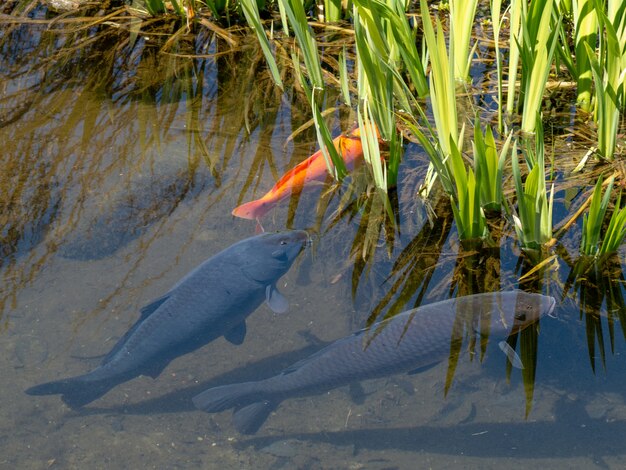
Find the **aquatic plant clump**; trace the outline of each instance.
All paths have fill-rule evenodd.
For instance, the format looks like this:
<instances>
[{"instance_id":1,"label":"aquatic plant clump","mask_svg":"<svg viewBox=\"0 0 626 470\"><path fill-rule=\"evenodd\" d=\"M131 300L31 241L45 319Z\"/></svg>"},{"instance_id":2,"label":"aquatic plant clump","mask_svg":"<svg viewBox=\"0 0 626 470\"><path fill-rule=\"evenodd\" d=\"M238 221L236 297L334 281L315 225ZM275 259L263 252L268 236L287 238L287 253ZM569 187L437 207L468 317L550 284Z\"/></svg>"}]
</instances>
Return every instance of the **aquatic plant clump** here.
<instances>
[{"instance_id":1,"label":"aquatic plant clump","mask_svg":"<svg viewBox=\"0 0 626 470\"><path fill-rule=\"evenodd\" d=\"M342 179L347 171L340 152L336 151L327 107L329 93L341 93L354 121L359 123L364 156L372 180L382 198L401 178L402 142L419 142L429 157L431 166L419 194L427 198L438 180L451 201L460 239L490 236L484 213L498 214L504 208L523 248L551 245L554 239L551 200L559 190L559 180L545 185L545 173L562 171L559 155L552 153L541 161L534 161L546 142L526 145L531 136L543 141L543 128L551 113L549 90L553 83L576 82L578 110L573 108L573 121L586 119L588 110L597 127L597 151L590 153L609 162L622 152L620 117L624 107L625 73L626 13L612 3L578 2L576 10L569 9L561 2L512 1L505 10L499 1L491 4L490 18L477 16L476 3L450 0L448 9L438 9L424 0L417 3L372 1L330 2L267 1L208 2L205 6L191 0L142 0L125 9L93 12L93 21L82 19L84 29L103 23L129 27L129 41L134 41L155 22L178 17L184 21L174 21L160 53L184 53L174 45L185 35L209 32L235 50L240 47L235 30L244 21L255 34L273 81L284 91L287 74L292 73L296 86L307 100L326 167L333 178ZM0 21L18 25L34 7L17 4ZM477 72L483 56L495 61L496 67L488 80ZM507 157L512 144L524 153L528 169L522 171L514 151ZM473 126L472 156L468 155L463 129ZM81 4L59 21L93 11ZM485 98L471 98L480 80ZM385 144L385 153L380 151L377 141ZM372 122L379 137L374 139Z\"/></svg>"}]
</instances>

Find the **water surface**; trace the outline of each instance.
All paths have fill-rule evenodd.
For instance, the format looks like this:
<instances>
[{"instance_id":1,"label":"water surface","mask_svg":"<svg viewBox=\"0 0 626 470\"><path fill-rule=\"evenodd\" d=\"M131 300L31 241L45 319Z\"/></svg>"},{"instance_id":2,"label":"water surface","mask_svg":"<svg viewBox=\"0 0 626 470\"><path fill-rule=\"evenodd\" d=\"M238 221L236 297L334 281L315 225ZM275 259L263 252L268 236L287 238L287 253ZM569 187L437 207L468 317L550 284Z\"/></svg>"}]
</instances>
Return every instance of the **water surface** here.
<instances>
[{"instance_id":1,"label":"water surface","mask_svg":"<svg viewBox=\"0 0 626 470\"><path fill-rule=\"evenodd\" d=\"M1 350L0 464L9 468L434 468L537 468L618 468L626 464L622 432L626 420L625 379L623 249L610 274L581 275L577 282L568 281L580 229L572 230L557 249L558 257L537 277L519 282L519 276L531 268L506 230L502 235L499 248L476 253L459 248L450 214L431 201L440 216L430 222L426 205L415 196L427 161L416 145L407 145L395 202L397 226L385 220L383 206L368 186L364 167L342 186L329 183L281 204L263 221L266 230L304 228L314 233L314 242L278 285L292 305L287 315L275 315L264 305L249 317L246 342L239 347L220 339L172 363L157 380L141 377L121 385L83 410L71 411L56 397L29 397L22 390L38 383L91 370L138 317L140 308L164 292L202 260L255 232L255 223L229 215L238 203L262 196L286 170L316 151L315 132L310 128L290 139L293 132L310 119L307 106L296 88L276 89L262 70L263 59L253 40L233 54L216 56L226 45L206 34L181 40L178 52L202 50L208 57L193 59L159 53L159 45L141 36L132 44L110 28L69 36L45 32L43 27L23 25L4 29L0 51L0 139L4 144L0 165L0 286ZM255 437L237 435L228 412L209 416L192 408L191 397L210 386L267 377L332 341L368 324L375 317L461 294L521 287L558 297L557 318L542 319L538 337L518 346L526 372L514 369L507 381L506 359L494 343L482 360L462 356L451 380L445 362L421 374L369 381L356 388L285 401ZM350 113L345 108L332 117L336 134L352 125ZM79 53L61 53L73 41L85 41ZM576 204L581 196L575 190L560 199Z\"/></svg>"}]
</instances>

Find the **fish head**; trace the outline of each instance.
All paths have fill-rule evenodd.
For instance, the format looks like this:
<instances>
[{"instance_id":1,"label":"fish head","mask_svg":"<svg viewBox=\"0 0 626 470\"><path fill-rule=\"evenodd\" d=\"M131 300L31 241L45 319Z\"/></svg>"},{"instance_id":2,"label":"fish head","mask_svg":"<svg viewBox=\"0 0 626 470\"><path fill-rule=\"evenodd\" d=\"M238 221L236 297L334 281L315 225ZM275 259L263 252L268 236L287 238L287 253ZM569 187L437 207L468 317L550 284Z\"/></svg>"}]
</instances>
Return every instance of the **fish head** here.
<instances>
[{"instance_id":1,"label":"fish head","mask_svg":"<svg viewBox=\"0 0 626 470\"><path fill-rule=\"evenodd\" d=\"M247 277L265 285L273 283L287 272L298 255L310 241L307 231L297 230L274 233L264 233L248 240L239 252L239 256L242 261L242 270Z\"/></svg>"},{"instance_id":2,"label":"fish head","mask_svg":"<svg viewBox=\"0 0 626 470\"><path fill-rule=\"evenodd\" d=\"M495 296L491 316L491 326L492 332L500 332L506 335L512 335L534 324L543 316L552 314L557 302L553 297L535 293L529 293L519 290L507 292L502 292Z\"/></svg>"}]
</instances>

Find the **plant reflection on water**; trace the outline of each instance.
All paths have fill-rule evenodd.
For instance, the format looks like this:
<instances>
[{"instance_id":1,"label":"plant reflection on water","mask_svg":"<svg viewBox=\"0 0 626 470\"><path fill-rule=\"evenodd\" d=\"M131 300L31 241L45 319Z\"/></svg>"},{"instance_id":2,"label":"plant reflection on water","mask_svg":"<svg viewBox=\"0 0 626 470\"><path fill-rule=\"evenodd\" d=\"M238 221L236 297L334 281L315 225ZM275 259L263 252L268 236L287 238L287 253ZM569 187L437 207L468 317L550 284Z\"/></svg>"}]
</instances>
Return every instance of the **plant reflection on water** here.
<instances>
[{"instance_id":1,"label":"plant reflection on water","mask_svg":"<svg viewBox=\"0 0 626 470\"><path fill-rule=\"evenodd\" d=\"M571 267L564 289L564 297L571 290L577 293L580 316L580 320L584 321L590 365L595 374L597 359L606 367L606 354L605 345L608 341L610 352L614 353L616 338L616 327L621 329L622 336L626 341L626 305L624 297L623 286L625 282L623 271L617 255L596 259L581 255ZM608 338L605 338L603 323L608 331ZM598 349L596 353L596 344Z\"/></svg>"},{"instance_id":2,"label":"plant reflection on water","mask_svg":"<svg viewBox=\"0 0 626 470\"><path fill-rule=\"evenodd\" d=\"M156 43L141 37L132 43L120 32L103 25L64 36L32 25L7 26L0 39L1 56L11 58L3 72L8 84L1 99L0 126L5 145L0 171L1 203L0 261L6 281L0 301L0 315L4 314L11 301L59 249L66 256L87 260L109 256L142 234L148 233L132 256L139 263L158 231L171 222L178 204L202 197L210 199L209 210L232 191L236 178L223 179L223 174L234 164L243 143L257 148L259 171L249 173L260 181L266 162L276 175L276 161L269 145L273 132L267 122L277 118L282 108L275 106L277 94L271 82L250 74L241 76L240 70L254 70L262 59L255 47L223 56L218 52L223 45L217 37L196 37L209 43L207 58L184 57L194 51L194 42L184 38L176 42L175 56L159 52L168 37L164 36ZM182 151L170 147L183 134L187 147ZM43 61L31 61L53 48L53 56ZM249 135L259 133L263 137L249 143ZM126 67L137 73L123 73ZM297 116L295 105L289 113ZM13 49L22 44L23 52Z\"/></svg>"}]
</instances>

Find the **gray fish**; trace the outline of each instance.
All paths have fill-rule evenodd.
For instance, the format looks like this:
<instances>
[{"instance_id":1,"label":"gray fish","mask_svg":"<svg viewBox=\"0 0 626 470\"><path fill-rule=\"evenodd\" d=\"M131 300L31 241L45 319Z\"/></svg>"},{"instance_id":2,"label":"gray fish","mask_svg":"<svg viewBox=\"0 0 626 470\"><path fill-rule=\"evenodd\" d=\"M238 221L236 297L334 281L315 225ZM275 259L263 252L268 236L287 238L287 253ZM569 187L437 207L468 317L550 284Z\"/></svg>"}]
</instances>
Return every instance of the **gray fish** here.
<instances>
[{"instance_id":1,"label":"gray fish","mask_svg":"<svg viewBox=\"0 0 626 470\"><path fill-rule=\"evenodd\" d=\"M371 327L336 341L309 357L288 367L279 374L265 380L227 385L209 389L194 397L193 401L196 407L210 413L235 408L233 419L236 429L243 434L254 434L278 405L287 398L317 394L364 379L377 378L403 372L416 373L449 357L451 341L461 341L465 333L499 338L505 338L536 322L541 316L552 312L556 303L554 298L520 291L508 292L479 294L430 304L402 313Z\"/></svg>"},{"instance_id":2,"label":"gray fish","mask_svg":"<svg viewBox=\"0 0 626 470\"><path fill-rule=\"evenodd\" d=\"M117 385L140 375L146 375L156 378L173 359L190 352L221 336L234 344L241 344L246 334L245 319L265 300L274 311L281 312L286 310L287 302L276 288L276 281L288 271L293 262L308 241L308 234L303 231L289 231L275 234L266 233L240 241L204 262L180 280L171 290L142 309L140 318L108 353L99 367L84 375L46 383L29 388L26 393L32 395L62 394L63 401L71 407L80 407L100 397Z\"/></svg>"}]
</instances>

